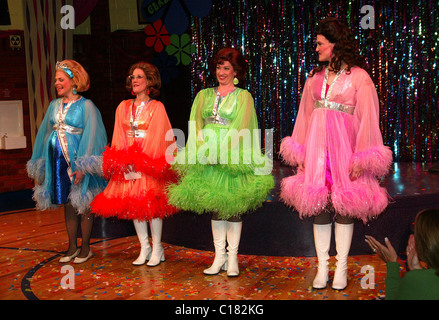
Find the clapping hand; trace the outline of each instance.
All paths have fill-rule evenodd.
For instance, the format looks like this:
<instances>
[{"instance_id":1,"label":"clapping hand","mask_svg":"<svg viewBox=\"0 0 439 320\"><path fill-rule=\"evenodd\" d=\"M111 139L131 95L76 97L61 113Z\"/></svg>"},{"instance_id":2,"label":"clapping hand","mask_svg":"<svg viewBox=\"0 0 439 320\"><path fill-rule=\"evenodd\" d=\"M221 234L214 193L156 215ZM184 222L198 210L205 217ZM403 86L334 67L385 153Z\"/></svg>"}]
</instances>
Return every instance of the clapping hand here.
<instances>
[{"instance_id":1,"label":"clapping hand","mask_svg":"<svg viewBox=\"0 0 439 320\"><path fill-rule=\"evenodd\" d=\"M422 269L419 258L418 257L415 245L414 235L410 235L409 239L406 251L407 251L407 265L408 269L412 270L417 269Z\"/></svg>"},{"instance_id":2,"label":"clapping hand","mask_svg":"<svg viewBox=\"0 0 439 320\"><path fill-rule=\"evenodd\" d=\"M377 241L374 237L367 235L366 236L366 241L375 253L377 253L380 258L385 262L397 262L397 258L398 258L397 254L395 250L386 236L385 241L385 245L384 245Z\"/></svg>"}]
</instances>

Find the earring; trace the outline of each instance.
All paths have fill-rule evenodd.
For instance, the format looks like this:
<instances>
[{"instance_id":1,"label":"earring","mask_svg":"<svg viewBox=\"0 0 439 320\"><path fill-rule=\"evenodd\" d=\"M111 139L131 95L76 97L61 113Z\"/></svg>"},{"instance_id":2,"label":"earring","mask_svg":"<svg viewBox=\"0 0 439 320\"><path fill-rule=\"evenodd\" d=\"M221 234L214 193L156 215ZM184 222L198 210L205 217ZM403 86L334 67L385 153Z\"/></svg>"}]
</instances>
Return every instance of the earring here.
<instances>
[{"instance_id":1,"label":"earring","mask_svg":"<svg viewBox=\"0 0 439 320\"><path fill-rule=\"evenodd\" d=\"M150 90L147 90L146 93L149 97L150 94Z\"/></svg>"},{"instance_id":2,"label":"earring","mask_svg":"<svg viewBox=\"0 0 439 320\"><path fill-rule=\"evenodd\" d=\"M73 88L73 89L72 93L75 94L77 94L76 87L75 85Z\"/></svg>"},{"instance_id":3,"label":"earring","mask_svg":"<svg viewBox=\"0 0 439 320\"><path fill-rule=\"evenodd\" d=\"M131 94L134 96L136 96L136 94L132 89Z\"/></svg>"},{"instance_id":4,"label":"earring","mask_svg":"<svg viewBox=\"0 0 439 320\"><path fill-rule=\"evenodd\" d=\"M233 84L236 85L237 85L239 84L239 80L235 77L233 80Z\"/></svg>"}]
</instances>

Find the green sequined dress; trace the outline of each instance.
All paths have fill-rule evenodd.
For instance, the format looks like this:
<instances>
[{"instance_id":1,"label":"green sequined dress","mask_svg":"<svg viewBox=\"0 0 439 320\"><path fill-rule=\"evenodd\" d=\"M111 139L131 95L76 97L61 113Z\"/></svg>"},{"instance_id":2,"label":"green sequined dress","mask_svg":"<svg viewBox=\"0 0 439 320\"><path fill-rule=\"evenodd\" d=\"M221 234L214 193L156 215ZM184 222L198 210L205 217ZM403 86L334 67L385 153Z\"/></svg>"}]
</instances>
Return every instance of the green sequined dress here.
<instances>
[{"instance_id":1,"label":"green sequined dress","mask_svg":"<svg viewBox=\"0 0 439 320\"><path fill-rule=\"evenodd\" d=\"M179 182L168 186L169 203L182 210L195 212L199 214L217 212L220 219L227 219L251 212L262 206L274 184L272 173L272 161L260 151L260 132L257 121L253 98L247 90L237 88L224 97L220 97L215 88L208 88L199 92L194 101L191 112L189 126L189 136L185 147L179 150L172 168L180 174Z\"/></svg>"}]
</instances>

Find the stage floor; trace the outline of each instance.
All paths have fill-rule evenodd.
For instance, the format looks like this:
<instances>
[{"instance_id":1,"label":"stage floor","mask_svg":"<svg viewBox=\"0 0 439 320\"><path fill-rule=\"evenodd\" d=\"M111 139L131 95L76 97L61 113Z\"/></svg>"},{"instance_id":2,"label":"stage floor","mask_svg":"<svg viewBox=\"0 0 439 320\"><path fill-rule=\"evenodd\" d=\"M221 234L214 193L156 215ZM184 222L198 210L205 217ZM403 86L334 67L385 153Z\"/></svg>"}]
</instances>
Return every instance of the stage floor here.
<instances>
[{"instance_id":1,"label":"stage floor","mask_svg":"<svg viewBox=\"0 0 439 320\"><path fill-rule=\"evenodd\" d=\"M390 174L382 180L381 185L386 188L393 200L386 210L379 216L365 224L356 220L353 243L351 249L352 256L372 253L364 240L366 234L374 236L382 242L385 237L389 237L396 248L403 254L417 212L425 208L439 207L439 175L427 172L432 165L417 163L394 163ZM243 217L243 228L240 252L246 254L277 256L315 256L312 228L312 218L300 219L298 213L279 201L280 185L282 179L294 173L291 167L282 165L276 161L273 171L275 186L263 206L256 211ZM213 250L211 233L203 230L210 230L210 215L204 215L199 216L190 212L182 212L165 220L163 238L169 243L202 250ZM331 254L336 254L332 248Z\"/></svg>"},{"instance_id":2,"label":"stage floor","mask_svg":"<svg viewBox=\"0 0 439 320\"><path fill-rule=\"evenodd\" d=\"M136 236L99 239L92 239L91 246L94 256L85 263L77 265L72 263L62 264L58 261L68 247L67 236L65 230L63 209L53 211L47 212L28 210L0 214L0 300L159 300L168 302L184 300L366 300L382 299L385 293L384 284L386 271L384 263L375 255L353 256L348 258L349 272L349 285L344 291L337 291L329 288L322 290L315 290L311 287L316 271L316 259L303 257L278 257L247 255L239 254L240 276L236 278L229 278L224 271L214 276L206 276L201 272L213 262L213 253L164 243L166 261L156 267L136 266L131 265L139 253L139 244ZM366 265L373 266L375 273L375 287L363 288L360 282L367 272L361 269ZM63 277L74 274L74 287L62 289ZM182 304L147 304L146 309L171 308ZM334 274L335 258L330 258L330 279Z\"/></svg>"},{"instance_id":3,"label":"stage floor","mask_svg":"<svg viewBox=\"0 0 439 320\"><path fill-rule=\"evenodd\" d=\"M434 165L430 163L399 162L401 163L393 163L389 174L380 181L381 186L385 187L392 198L397 199L402 197L437 194L439 198L439 174L435 174L427 171ZM294 173L294 171L291 167L283 165L276 161L273 172L276 184L275 191L277 191L280 185L280 181L284 178ZM273 200L278 200L276 192L272 194Z\"/></svg>"},{"instance_id":4,"label":"stage floor","mask_svg":"<svg viewBox=\"0 0 439 320\"><path fill-rule=\"evenodd\" d=\"M385 264L372 253L364 241L364 234L371 234L378 238L387 236L400 253L400 258L404 259L404 251L413 220L418 210L428 207L439 207L439 175L428 173L430 166L414 163L395 163L393 172L381 182L395 200L380 218L365 225L356 222L353 242L349 259L349 287L341 292L328 288L324 290L314 290L310 287L316 271L316 261L312 233L312 222L298 219L297 213L287 208L277 200L279 188L275 188L262 209L245 218L239 256L241 275L237 278L228 278L224 272L214 276L205 276L201 271L211 264L213 258L209 215L197 216L186 211L164 221L163 239L167 261L154 268L145 266L135 267L130 264L138 256L139 246L131 221L97 220L96 233L92 240L93 258L82 265L66 264L74 269L75 288L65 290L61 286L61 280L66 274L66 270L58 261L68 247L62 208L45 212L28 209L0 212L0 300L13 299L22 300L29 299L116 300L222 300L226 299L247 300L362 300L381 299L384 294ZM365 274L362 268L367 265L372 266L375 272L375 287L364 289L360 284ZM291 174L291 168L277 165L273 172L278 186L282 177ZM330 262L332 277L335 259L332 255Z\"/></svg>"}]
</instances>

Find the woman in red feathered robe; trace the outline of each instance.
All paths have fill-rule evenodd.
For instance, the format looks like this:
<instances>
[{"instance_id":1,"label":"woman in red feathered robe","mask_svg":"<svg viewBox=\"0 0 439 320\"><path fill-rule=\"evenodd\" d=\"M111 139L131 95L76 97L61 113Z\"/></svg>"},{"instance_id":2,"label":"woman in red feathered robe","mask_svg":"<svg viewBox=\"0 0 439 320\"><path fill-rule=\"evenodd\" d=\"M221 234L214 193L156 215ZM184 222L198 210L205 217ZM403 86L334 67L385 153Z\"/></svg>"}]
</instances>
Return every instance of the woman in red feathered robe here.
<instances>
[{"instance_id":1,"label":"woman in red feathered robe","mask_svg":"<svg viewBox=\"0 0 439 320\"><path fill-rule=\"evenodd\" d=\"M103 217L114 217L133 220L141 246L140 256L132 263L136 265L143 265L149 259L148 266L155 266L164 260L164 250L161 244L162 219L175 213L176 208L168 204L168 199L164 187L175 179L169 164L173 159L171 146L174 142L174 135L164 105L153 98L158 96L161 82L159 73L156 67L148 63L141 62L131 66L127 83L127 89L136 95L135 99L122 101L116 110L115 123L111 148L107 148L103 155L103 171L109 182L105 190L95 198L91 205L93 213ZM150 223L153 248L149 245L147 226L148 220ZM169 139L165 137L169 131Z\"/></svg>"}]
</instances>

